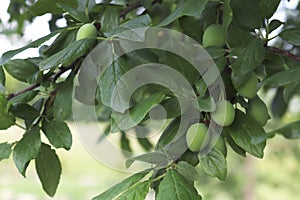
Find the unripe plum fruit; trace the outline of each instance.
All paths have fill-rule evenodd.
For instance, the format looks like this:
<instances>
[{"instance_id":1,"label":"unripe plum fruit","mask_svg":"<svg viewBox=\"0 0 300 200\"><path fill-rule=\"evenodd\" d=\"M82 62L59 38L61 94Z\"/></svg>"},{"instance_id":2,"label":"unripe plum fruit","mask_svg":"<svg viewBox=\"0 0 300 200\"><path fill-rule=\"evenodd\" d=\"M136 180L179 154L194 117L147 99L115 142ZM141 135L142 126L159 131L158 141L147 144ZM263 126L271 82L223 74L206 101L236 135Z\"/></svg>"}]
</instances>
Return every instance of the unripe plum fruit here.
<instances>
[{"instance_id":1,"label":"unripe plum fruit","mask_svg":"<svg viewBox=\"0 0 300 200\"><path fill-rule=\"evenodd\" d=\"M202 145L204 141L208 131L208 128L206 124L202 123L198 123L191 125L188 130L186 134L186 142L189 149L193 152L199 152Z\"/></svg>"},{"instance_id":2,"label":"unripe plum fruit","mask_svg":"<svg viewBox=\"0 0 300 200\"><path fill-rule=\"evenodd\" d=\"M80 27L77 33L76 38L77 41L85 38L96 38L98 34L97 35L97 30L95 26L93 24L89 23L88 24L84 24L84 25Z\"/></svg>"},{"instance_id":3,"label":"unripe plum fruit","mask_svg":"<svg viewBox=\"0 0 300 200\"><path fill-rule=\"evenodd\" d=\"M203 47L208 47L212 46L223 47L225 44L225 40L224 27L219 24L213 24L208 27L207 28L204 32L202 40L203 44Z\"/></svg>"},{"instance_id":4,"label":"unripe plum fruit","mask_svg":"<svg viewBox=\"0 0 300 200\"><path fill-rule=\"evenodd\" d=\"M256 90L258 82L258 80L257 75L253 72L252 72L248 80L239 87L237 88L237 92L242 96L246 98L250 99L254 98L256 94Z\"/></svg>"},{"instance_id":5,"label":"unripe plum fruit","mask_svg":"<svg viewBox=\"0 0 300 200\"><path fill-rule=\"evenodd\" d=\"M234 120L235 116L235 111L233 105L229 102L225 100L222 100L216 103L216 109L211 113L211 117L215 123L216 122L218 125L223 126L227 126L231 125Z\"/></svg>"},{"instance_id":6,"label":"unripe plum fruit","mask_svg":"<svg viewBox=\"0 0 300 200\"><path fill-rule=\"evenodd\" d=\"M269 117L268 112L268 110L266 105L257 95L256 97L250 100L249 102L249 106L250 107L246 108L246 112L251 118L257 122L258 122L259 125L264 126L267 122Z\"/></svg>"}]
</instances>

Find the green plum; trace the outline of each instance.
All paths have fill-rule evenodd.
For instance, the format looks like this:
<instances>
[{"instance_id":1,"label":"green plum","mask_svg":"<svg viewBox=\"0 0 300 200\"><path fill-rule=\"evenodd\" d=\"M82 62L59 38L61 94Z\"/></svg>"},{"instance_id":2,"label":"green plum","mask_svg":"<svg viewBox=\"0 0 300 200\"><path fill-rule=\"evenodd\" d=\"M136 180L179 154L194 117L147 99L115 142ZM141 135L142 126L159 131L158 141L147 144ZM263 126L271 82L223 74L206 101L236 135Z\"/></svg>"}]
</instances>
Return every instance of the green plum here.
<instances>
[{"instance_id":1,"label":"green plum","mask_svg":"<svg viewBox=\"0 0 300 200\"><path fill-rule=\"evenodd\" d=\"M84 24L84 25L80 27L77 33L76 38L77 41L85 38L96 38L98 35L96 27L93 24L89 23L88 24Z\"/></svg>"},{"instance_id":2,"label":"green plum","mask_svg":"<svg viewBox=\"0 0 300 200\"><path fill-rule=\"evenodd\" d=\"M193 152L199 152L202 145L204 141L208 131L208 128L206 124L202 123L198 123L191 125L188 130L186 134L186 142L189 149Z\"/></svg>"},{"instance_id":3,"label":"green plum","mask_svg":"<svg viewBox=\"0 0 300 200\"><path fill-rule=\"evenodd\" d=\"M250 107L246 108L246 113L253 119L258 122L259 125L264 126L267 122L269 117L268 112L268 110L266 105L257 95L256 97L250 100L249 102L249 106Z\"/></svg>"},{"instance_id":4,"label":"green plum","mask_svg":"<svg viewBox=\"0 0 300 200\"><path fill-rule=\"evenodd\" d=\"M237 88L237 92L242 96L246 98L251 99L255 97L256 93L256 92L258 81L257 75L253 72L252 72L248 80L239 87Z\"/></svg>"},{"instance_id":5,"label":"green plum","mask_svg":"<svg viewBox=\"0 0 300 200\"><path fill-rule=\"evenodd\" d=\"M214 46L223 47L225 44L225 38L224 29L222 25L218 24L213 24L208 27L207 28L204 32L202 40L203 44L203 47L207 47Z\"/></svg>"},{"instance_id":6,"label":"green plum","mask_svg":"<svg viewBox=\"0 0 300 200\"><path fill-rule=\"evenodd\" d=\"M211 113L211 117L215 123L216 122L218 125L223 126L227 126L231 125L234 120L235 116L235 111L233 105L229 102L225 100L222 100L216 103L216 109Z\"/></svg>"}]
</instances>

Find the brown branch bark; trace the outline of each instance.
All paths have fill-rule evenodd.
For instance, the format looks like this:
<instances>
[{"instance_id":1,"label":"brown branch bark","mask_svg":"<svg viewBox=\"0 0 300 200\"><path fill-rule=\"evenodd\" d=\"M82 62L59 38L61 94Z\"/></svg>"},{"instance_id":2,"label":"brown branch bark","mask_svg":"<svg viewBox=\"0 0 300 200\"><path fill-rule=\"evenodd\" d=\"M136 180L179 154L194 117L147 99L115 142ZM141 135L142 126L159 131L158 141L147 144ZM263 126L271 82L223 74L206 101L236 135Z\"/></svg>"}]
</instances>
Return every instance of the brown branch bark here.
<instances>
[{"instance_id":1,"label":"brown branch bark","mask_svg":"<svg viewBox=\"0 0 300 200\"><path fill-rule=\"evenodd\" d=\"M292 59L298 62L300 62L300 56L293 54L289 52L276 47L271 47L269 46L265 48L268 48L266 49L273 53L284 56L288 58Z\"/></svg>"}]
</instances>

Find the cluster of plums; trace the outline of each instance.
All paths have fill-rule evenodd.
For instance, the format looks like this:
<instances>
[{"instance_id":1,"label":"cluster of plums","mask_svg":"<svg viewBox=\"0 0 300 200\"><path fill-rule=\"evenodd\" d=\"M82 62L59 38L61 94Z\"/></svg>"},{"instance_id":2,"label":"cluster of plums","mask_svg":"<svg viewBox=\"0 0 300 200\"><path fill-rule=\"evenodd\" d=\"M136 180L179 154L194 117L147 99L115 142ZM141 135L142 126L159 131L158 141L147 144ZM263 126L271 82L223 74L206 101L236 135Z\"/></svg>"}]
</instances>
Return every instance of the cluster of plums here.
<instances>
[{"instance_id":1,"label":"cluster of plums","mask_svg":"<svg viewBox=\"0 0 300 200\"><path fill-rule=\"evenodd\" d=\"M248 104L245 110L247 115L257 122L259 125L263 126L266 124L269 117L267 107L263 101L256 95L257 92L258 76L252 71L247 81L241 85L236 89L237 93L241 96L248 99ZM235 110L233 106L228 100L222 100L216 103L216 109L210 113L210 119L220 126L230 126L233 122L235 118ZM201 149L206 137L209 133L208 126L204 123L196 123L191 125L187 131L186 136L186 140L188 148L193 152L197 152ZM204 48L215 46L216 47L224 47L226 43L225 35L223 26L219 24L211 24L204 32L202 41ZM226 154L226 150L224 141L221 136L216 143L214 147L218 148L223 154Z\"/></svg>"}]
</instances>

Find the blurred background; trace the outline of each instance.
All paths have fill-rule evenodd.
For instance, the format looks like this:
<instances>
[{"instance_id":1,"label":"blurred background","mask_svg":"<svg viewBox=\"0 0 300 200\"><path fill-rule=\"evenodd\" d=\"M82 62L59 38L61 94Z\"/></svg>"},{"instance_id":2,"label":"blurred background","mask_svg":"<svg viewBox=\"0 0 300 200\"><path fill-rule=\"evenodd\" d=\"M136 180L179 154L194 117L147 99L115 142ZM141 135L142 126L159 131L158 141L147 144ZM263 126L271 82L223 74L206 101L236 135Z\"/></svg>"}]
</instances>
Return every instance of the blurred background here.
<instances>
[{"instance_id":1,"label":"blurred background","mask_svg":"<svg viewBox=\"0 0 300 200\"><path fill-rule=\"evenodd\" d=\"M242 158L229 149L228 158L228 177L226 182L221 182L217 179L208 177L199 169L201 177L197 184L198 191L205 199L214 200L230 200L234 199L255 200L298 200L300 188L300 140L288 140L279 135L269 140L265 152L265 157L261 160L248 155L246 159ZM56 196L52 199L63 200L78 200L89 199L122 180L131 174L118 171L102 164L92 157L83 146L77 133L75 125L70 121L69 123L73 136L74 143L70 151L58 150L59 155L62 163L63 172ZM26 179L19 174L11 158L0 162L0 200L43 200L50 199L42 190L41 185L35 172L33 163L28 167ZM15 19L9 24L10 16L7 12L10 0L1 0L0 13L0 55L6 51L20 47L32 40L34 40L46 35L50 32L48 22L52 18L47 14L35 19L32 23L24 22L24 29L22 29L22 36L15 34L19 25ZM274 120L270 121L265 129L270 130L280 127L289 122L300 120L300 97L294 97L290 102L281 120ZM298 7L298 0L283 0L277 12L273 18L283 21L292 20L296 20L299 15ZM13 127L8 130L0 131L0 143L3 141L14 141L22 137L23 130ZM16 91L25 86L8 77L8 92ZM275 91L270 91L265 94L261 94L265 101L270 106L272 97L275 95ZM37 49L32 49L26 51L17 57L25 57L38 55ZM56 24L61 27L65 25L65 21L59 20ZM91 124L84 123L80 125L89 127ZM107 152L107 156L113 156L113 153Z\"/></svg>"}]
</instances>

